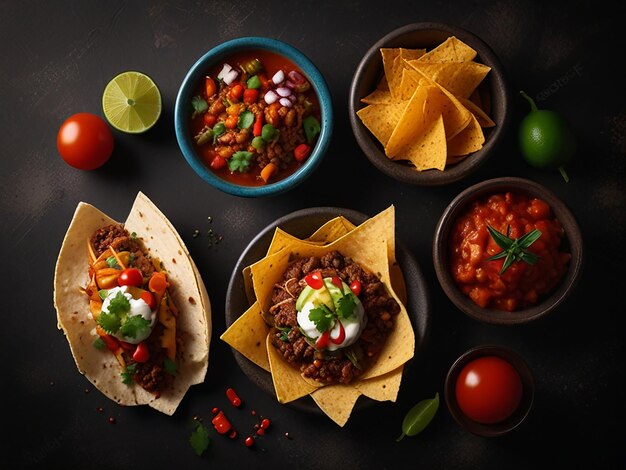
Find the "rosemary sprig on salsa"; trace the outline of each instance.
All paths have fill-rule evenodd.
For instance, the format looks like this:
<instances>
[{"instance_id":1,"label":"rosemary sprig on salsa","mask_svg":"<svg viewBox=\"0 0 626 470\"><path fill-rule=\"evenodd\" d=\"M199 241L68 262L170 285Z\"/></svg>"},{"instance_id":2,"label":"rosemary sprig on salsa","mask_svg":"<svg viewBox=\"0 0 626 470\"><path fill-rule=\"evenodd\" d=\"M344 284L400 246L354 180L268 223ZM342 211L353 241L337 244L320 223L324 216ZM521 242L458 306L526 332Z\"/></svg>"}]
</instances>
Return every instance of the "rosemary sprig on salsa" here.
<instances>
[{"instance_id":1,"label":"rosemary sprig on salsa","mask_svg":"<svg viewBox=\"0 0 626 470\"><path fill-rule=\"evenodd\" d=\"M501 276L515 261L523 261L528 264L533 265L538 261L539 257L527 249L542 236L542 232L536 228L517 239L512 239L509 237L510 231L510 226L508 226L506 235L499 232L489 225L486 226L491 236L498 246L502 248L501 252L486 259L489 260L494 260L506 258L500 271Z\"/></svg>"}]
</instances>

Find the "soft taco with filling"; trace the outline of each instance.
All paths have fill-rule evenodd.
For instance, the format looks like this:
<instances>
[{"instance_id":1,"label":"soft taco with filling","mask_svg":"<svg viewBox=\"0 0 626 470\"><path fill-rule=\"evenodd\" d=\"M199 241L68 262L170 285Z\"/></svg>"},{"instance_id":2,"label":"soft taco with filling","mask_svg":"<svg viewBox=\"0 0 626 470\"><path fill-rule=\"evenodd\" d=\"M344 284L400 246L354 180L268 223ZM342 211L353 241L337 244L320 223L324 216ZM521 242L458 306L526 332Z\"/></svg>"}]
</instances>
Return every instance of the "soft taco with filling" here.
<instances>
[{"instance_id":1,"label":"soft taco with filling","mask_svg":"<svg viewBox=\"0 0 626 470\"><path fill-rule=\"evenodd\" d=\"M146 196L139 192L126 222L119 223L89 204L79 203L60 250L55 272L54 301L57 312L58 327L65 333L78 369L106 396L122 405L147 405L169 415L173 414L190 386L202 382L206 374L211 330L211 314L209 298L199 273L183 242L170 222Z\"/></svg>"}]
</instances>

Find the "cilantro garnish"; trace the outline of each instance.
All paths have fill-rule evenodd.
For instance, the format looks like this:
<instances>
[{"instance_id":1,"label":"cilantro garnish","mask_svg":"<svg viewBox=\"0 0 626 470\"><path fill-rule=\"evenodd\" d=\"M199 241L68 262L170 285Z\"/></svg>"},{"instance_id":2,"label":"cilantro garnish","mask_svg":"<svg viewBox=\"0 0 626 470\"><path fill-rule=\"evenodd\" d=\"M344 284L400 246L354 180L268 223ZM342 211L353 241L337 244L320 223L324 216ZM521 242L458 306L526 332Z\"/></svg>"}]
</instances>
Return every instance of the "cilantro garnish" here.
<instances>
[{"instance_id":1,"label":"cilantro garnish","mask_svg":"<svg viewBox=\"0 0 626 470\"><path fill-rule=\"evenodd\" d=\"M240 114L238 121L238 127L241 129L247 129L254 123L255 117L253 113L249 111L245 111Z\"/></svg>"},{"instance_id":2,"label":"cilantro garnish","mask_svg":"<svg viewBox=\"0 0 626 470\"><path fill-rule=\"evenodd\" d=\"M243 151L239 151L234 153L228 161L229 170L232 172L237 171L242 172L246 172L249 168L251 159L253 155L251 152Z\"/></svg>"},{"instance_id":3,"label":"cilantro garnish","mask_svg":"<svg viewBox=\"0 0 626 470\"><path fill-rule=\"evenodd\" d=\"M117 261L115 257L111 256L112 257L108 257L106 260L107 265L111 268L118 268L119 270L120 266L117 263Z\"/></svg>"},{"instance_id":4,"label":"cilantro garnish","mask_svg":"<svg viewBox=\"0 0 626 470\"><path fill-rule=\"evenodd\" d=\"M280 337L281 341L288 342L289 342L289 336L288 336L291 330L291 327L277 327L277 328L281 333L280 332Z\"/></svg>"},{"instance_id":5,"label":"cilantro garnish","mask_svg":"<svg viewBox=\"0 0 626 470\"><path fill-rule=\"evenodd\" d=\"M131 364L126 367L125 371L120 374L123 383L127 385L130 385L133 381L132 375L133 376L136 372L137 366L136 362L135 364Z\"/></svg>"},{"instance_id":6,"label":"cilantro garnish","mask_svg":"<svg viewBox=\"0 0 626 470\"><path fill-rule=\"evenodd\" d=\"M211 442L208 432L207 428L199 421L195 421L196 428L191 434L189 440L191 446L196 454L196 455L201 456L209 446Z\"/></svg>"},{"instance_id":7,"label":"cilantro garnish","mask_svg":"<svg viewBox=\"0 0 626 470\"><path fill-rule=\"evenodd\" d=\"M193 110L192 118L196 116L197 115L202 113L208 109L208 103L200 96L194 96L191 101L191 105L192 105L194 112Z\"/></svg>"},{"instance_id":8,"label":"cilantro garnish","mask_svg":"<svg viewBox=\"0 0 626 470\"><path fill-rule=\"evenodd\" d=\"M124 336L130 338L135 338L142 335L150 329L150 322L141 316L136 315L128 317L126 321L121 325L120 329L120 333Z\"/></svg>"},{"instance_id":9,"label":"cilantro garnish","mask_svg":"<svg viewBox=\"0 0 626 470\"><path fill-rule=\"evenodd\" d=\"M347 319L351 317L354 313L356 306L356 298L354 294L350 292L339 299L337 307L336 312L337 317L341 319Z\"/></svg>"},{"instance_id":10,"label":"cilantro garnish","mask_svg":"<svg viewBox=\"0 0 626 470\"><path fill-rule=\"evenodd\" d=\"M176 363L167 357L166 357L164 361L164 368L167 373L171 375L175 376L177 372L177 368Z\"/></svg>"},{"instance_id":11,"label":"cilantro garnish","mask_svg":"<svg viewBox=\"0 0 626 470\"><path fill-rule=\"evenodd\" d=\"M130 311L130 303L122 291L118 291L114 297L110 301L108 308L108 313L113 315L120 316L126 314Z\"/></svg>"},{"instance_id":12,"label":"cilantro garnish","mask_svg":"<svg viewBox=\"0 0 626 470\"><path fill-rule=\"evenodd\" d=\"M121 325L121 319L116 315L109 313L105 312L101 312L97 320L98 325L108 334L115 334L119 329Z\"/></svg>"},{"instance_id":13,"label":"cilantro garnish","mask_svg":"<svg viewBox=\"0 0 626 470\"><path fill-rule=\"evenodd\" d=\"M329 329L332 325L335 317L333 313L326 305L323 304L318 307L311 309L308 316L310 321L311 321L315 324L317 331L324 332Z\"/></svg>"}]
</instances>

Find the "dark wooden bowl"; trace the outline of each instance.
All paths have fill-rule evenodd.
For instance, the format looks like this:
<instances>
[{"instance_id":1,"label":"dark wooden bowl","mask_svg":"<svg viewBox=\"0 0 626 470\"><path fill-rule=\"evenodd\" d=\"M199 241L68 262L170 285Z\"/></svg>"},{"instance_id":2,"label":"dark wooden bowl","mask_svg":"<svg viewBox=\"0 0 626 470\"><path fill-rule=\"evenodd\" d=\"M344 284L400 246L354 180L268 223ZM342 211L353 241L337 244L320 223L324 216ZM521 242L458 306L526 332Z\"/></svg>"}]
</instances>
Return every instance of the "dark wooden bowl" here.
<instances>
[{"instance_id":1,"label":"dark wooden bowl","mask_svg":"<svg viewBox=\"0 0 626 470\"><path fill-rule=\"evenodd\" d=\"M433 242L433 261L437 277L442 288L451 301L468 316L485 323L508 325L527 323L543 317L554 310L565 300L575 287L582 272L584 256L582 235L575 218L565 204L544 186L526 179L513 177L504 177L483 181L464 190L446 207L436 227ZM488 308L482 308L477 305L457 287L450 271L448 242L450 234L456 220L470 204L476 200L495 193L508 191L517 191L544 200L551 208L553 214L563 226L565 233L562 247L571 253L568 269L557 287L537 304L531 307L511 312Z\"/></svg>"},{"instance_id":2,"label":"dark wooden bowl","mask_svg":"<svg viewBox=\"0 0 626 470\"><path fill-rule=\"evenodd\" d=\"M349 113L352 130L359 146L371 163L388 176L405 183L423 186L433 186L449 184L461 180L478 169L497 148L510 122L509 102L510 96L503 67L493 50L482 40L473 33L455 26L439 23L414 23L399 28L389 33L373 45L365 54L358 66L352 80L349 96ZM492 68L481 85L492 101L490 115L496 124L495 128L485 129L485 142L483 148L457 163L448 167L443 171L435 170L417 171L403 164L392 161L385 155L383 146L367 129L355 113L366 105L359 101L373 91L383 75L383 66L380 48L425 48L429 50L444 42L449 36L455 36L477 51L477 61Z\"/></svg>"}]
</instances>

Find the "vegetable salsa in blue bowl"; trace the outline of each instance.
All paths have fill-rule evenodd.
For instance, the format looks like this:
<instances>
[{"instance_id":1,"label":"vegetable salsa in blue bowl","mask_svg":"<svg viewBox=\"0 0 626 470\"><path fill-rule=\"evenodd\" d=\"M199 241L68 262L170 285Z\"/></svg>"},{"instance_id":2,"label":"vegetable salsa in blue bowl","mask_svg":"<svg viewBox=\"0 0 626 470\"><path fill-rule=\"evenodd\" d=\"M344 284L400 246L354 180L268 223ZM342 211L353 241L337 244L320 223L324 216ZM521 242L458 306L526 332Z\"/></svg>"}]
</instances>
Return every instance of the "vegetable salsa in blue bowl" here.
<instances>
[{"instance_id":1,"label":"vegetable salsa in blue bowl","mask_svg":"<svg viewBox=\"0 0 626 470\"><path fill-rule=\"evenodd\" d=\"M197 60L185 76L178 93L174 111L175 131L182 154L193 169L202 179L223 192L242 197L259 197L280 194L298 185L312 174L328 149L333 129L333 116L331 95L325 80L315 65L301 52L292 46L278 40L261 37L245 37L232 40L214 47Z\"/></svg>"}]
</instances>

